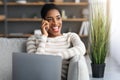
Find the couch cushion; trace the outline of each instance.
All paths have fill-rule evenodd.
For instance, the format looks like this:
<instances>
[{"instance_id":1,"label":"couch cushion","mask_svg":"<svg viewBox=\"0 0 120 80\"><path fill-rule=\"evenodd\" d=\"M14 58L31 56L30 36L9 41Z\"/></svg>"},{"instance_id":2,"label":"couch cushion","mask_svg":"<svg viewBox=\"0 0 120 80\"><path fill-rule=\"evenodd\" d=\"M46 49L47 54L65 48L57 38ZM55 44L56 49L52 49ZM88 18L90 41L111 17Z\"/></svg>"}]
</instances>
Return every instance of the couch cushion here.
<instances>
[{"instance_id":1,"label":"couch cushion","mask_svg":"<svg viewBox=\"0 0 120 80\"><path fill-rule=\"evenodd\" d=\"M0 80L12 80L12 53L15 52L25 52L26 51L25 47L26 43L26 38L0 38Z\"/></svg>"}]
</instances>

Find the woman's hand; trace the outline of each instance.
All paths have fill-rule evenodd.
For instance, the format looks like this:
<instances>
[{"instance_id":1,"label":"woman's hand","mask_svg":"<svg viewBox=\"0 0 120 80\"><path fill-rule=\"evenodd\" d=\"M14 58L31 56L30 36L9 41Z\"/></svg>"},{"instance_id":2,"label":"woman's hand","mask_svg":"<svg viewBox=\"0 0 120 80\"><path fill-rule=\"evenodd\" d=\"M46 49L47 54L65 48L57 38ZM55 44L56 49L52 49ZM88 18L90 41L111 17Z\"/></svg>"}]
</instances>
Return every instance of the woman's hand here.
<instances>
[{"instance_id":1,"label":"woman's hand","mask_svg":"<svg viewBox=\"0 0 120 80\"><path fill-rule=\"evenodd\" d=\"M41 29L43 35L48 36L49 23L47 20L42 20L42 24Z\"/></svg>"}]
</instances>

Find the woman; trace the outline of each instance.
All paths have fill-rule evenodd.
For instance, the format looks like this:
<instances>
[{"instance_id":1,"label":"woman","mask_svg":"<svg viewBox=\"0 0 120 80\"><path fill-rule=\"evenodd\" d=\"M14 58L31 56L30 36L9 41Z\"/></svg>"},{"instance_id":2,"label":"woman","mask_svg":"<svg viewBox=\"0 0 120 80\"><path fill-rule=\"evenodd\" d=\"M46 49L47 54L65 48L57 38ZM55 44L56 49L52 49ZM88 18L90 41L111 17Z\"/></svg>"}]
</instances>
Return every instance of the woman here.
<instances>
[{"instance_id":1,"label":"woman","mask_svg":"<svg viewBox=\"0 0 120 80\"><path fill-rule=\"evenodd\" d=\"M62 23L61 11L60 10L56 5L52 4L45 4L42 9L41 12L41 16L43 20L42 23L41 27L42 35L34 35L28 38L27 45L27 52L29 53L42 54L46 54L46 55L48 54L61 56L63 59L63 66L62 75L62 79L66 80L67 76L67 71L70 59L75 56L80 55L80 56L84 56L84 55L86 51L85 47L82 41L81 41L79 36L75 33L65 33L63 34L61 33Z\"/></svg>"}]
</instances>

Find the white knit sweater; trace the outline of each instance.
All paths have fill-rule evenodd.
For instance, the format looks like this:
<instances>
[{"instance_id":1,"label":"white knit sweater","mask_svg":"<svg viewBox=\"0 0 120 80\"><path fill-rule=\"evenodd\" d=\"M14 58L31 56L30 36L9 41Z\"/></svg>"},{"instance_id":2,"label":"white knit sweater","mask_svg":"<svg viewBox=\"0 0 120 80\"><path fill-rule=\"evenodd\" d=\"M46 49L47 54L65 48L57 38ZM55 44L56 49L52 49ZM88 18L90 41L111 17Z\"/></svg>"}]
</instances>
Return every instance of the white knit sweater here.
<instances>
[{"instance_id":1,"label":"white knit sweater","mask_svg":"<svg viewBox=\"0 0 120 80\"><path fill-rule=\"evenodd\" d=\"M46 54L46 55L48 54L61 56L64 60L63 61L62 78L66 78L68 65L69 63L69 59L73 57L74 56L78 55L82 56L84 55L86 51L85 46L78 35L75 33L65 33L61 36L56 37L50 38L52 37L47 37L43 35L39 36L41 35L34 35L28 38L27 45L27 52L30 53L42 54Z\"/></svg>"}]
</instances>

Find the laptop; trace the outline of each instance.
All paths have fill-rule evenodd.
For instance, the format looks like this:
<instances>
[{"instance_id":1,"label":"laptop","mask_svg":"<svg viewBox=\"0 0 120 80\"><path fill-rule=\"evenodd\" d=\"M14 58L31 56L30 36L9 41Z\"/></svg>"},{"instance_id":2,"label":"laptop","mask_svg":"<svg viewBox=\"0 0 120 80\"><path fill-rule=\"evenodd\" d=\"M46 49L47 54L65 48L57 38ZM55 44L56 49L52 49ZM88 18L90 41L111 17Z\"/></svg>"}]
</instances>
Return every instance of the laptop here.
<instances>
[{"instance_id":1,"label":"laptop","mask_svg":"<svg viewBox=\"0 0 120 80\"><path fill-rule=\"evenodd\" d=\"M13 53L12 58L12 77L13 79L11 80L61 80L61 74L62 58L59 56L43 55L34 54L20 53Z\"/></svg>"}]
</instances>

